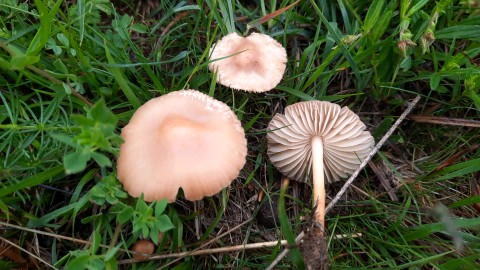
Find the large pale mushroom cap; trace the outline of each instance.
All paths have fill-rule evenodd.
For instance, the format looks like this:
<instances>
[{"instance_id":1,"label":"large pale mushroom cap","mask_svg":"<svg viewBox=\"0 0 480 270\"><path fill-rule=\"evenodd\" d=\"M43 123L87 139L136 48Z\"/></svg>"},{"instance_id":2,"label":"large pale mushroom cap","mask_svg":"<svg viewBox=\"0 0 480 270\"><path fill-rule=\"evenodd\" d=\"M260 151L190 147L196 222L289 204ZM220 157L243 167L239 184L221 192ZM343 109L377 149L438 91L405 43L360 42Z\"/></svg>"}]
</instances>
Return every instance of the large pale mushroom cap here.
<instances>
[{"instance_id":1,"label":"large pale mushroom cap","mask_svg":"<svg viewBox=\"0 0 480 270\"><path fill-rule=\"evenodd\" d=\"M121 135L124 141L120 149L120 155L118 161L118 178L131 196L138 197L143 193L145 201L154 201L166 198L172 203L175 199L179 188L183 189L185 196L188 200L198 200L206 196L211 196L230 184L238 175L244 164L247 151L244 131L237 117L227 105L204 94L195 90L181 90L148 101L135 112L128 125L123 128Z\"/></svg>"},{"instance_id":2,"label":"large pale mushroom cap","mask_svg":"<svg viewBox=\"0 0 480 270\"><path fill-rule=\"evenodd\" d=\"M255 92L264 92L273 89L281 80L285 71L287 58L286 51L282 45L268 35L253 33L247 37L242 37L235 33L230 33L219 41L212 47L211 52L209 68L211 72L217 72L217 81L223 85L232 88ZM215 59L225 58L220 60Z\"/></svg>"},{"instance_id":3,"label":"large pale mushroom cap","mask_svg":"<svg viewBox=\"0 0 480 270\"><path fill-rule=\"evenodd\" d=\"M348 107L341 107L334 103L318 101L308 101L294 104L286 107L284 114L276 114L269 124L267 136L268 142L268 154L272 163L281 173L290 178L299 181L306 182L307 177L310 173L312 164L311 138L318 135L323 141L325 172L328 182L333 182L354 172L370 151L374 143L373 137L365 130L366 126Z\"/></svg>"}]
</instances>

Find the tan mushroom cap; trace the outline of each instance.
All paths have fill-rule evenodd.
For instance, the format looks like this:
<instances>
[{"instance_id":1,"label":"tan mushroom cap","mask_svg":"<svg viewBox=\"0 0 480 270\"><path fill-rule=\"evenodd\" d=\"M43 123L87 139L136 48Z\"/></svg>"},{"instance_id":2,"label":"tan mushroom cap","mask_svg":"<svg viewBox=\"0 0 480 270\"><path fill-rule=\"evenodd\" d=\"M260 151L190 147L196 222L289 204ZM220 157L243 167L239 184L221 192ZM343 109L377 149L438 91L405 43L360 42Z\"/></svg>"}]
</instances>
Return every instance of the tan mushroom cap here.
<instances>
[{"instance_id":1,"label":"tan mushroom cap","mask_svg":"<svg viewBox=\"0 0 480 270\"><path fill-rule=\"evenodd\" d=\"M217 81L223 85L231 88L254 92L264 92L273 89L281 80L286 69L287 56L285 48L279 43L268 35L253 33L246 37L242 37L235 33L230 33L212 46L210 60L225 58L223 59L214 61L209 64L210 71L217 72Z\"/></svg>"},{"instance_id":2,"label":"tan mushroom cap","mask_svg":"<svg viewBox=\"0 0 480 270\"><path fill-rule=\"evenodd\" d=\"M148 255L152 255L155 250L155 247L153 242L148 240L142 239L137 241L134 245L132 249L132 251L137 252L133 254L133 257L138 261L144 261L148 259Z\"/></svg>"},{"instance_id":3,"label":"tan mushroom cap","mask_svg":"<svg viewBox=\"0 0 480 270\"><path fill-rule=\"evenodd\" d=\"M232 111L227 105L196 90L180 90L148 101L135 112L128 125L123 128L121 135L124 141L120 148L120 155L118 161L118 178L131 196L138 197L143 193L145 201L154 201L166 198L172 203L175 199L179 188L183 189L186 199L193 201L201 199L205 196L211 196L230 184L238 175L244 165L247 152L245 134L240 122Z\"/></svg>"},{"instance_id":4,"label":"tan mushroom cap","mask_svg":"<svg viewBox=\"0 0 480 270\"><path fill-rule=\"evenodd\" d=\"M342 108L338 105L333 103L320 101L308 101L294 104L286 107L284 114L276 114L269 124L267 136L268 142L268 155L273 164L281 173L290 178L299 181L306 182L312 166L312 138L316 136L320 137L323 143L325 174L328 182L333 182L354 172L373 147L374 141L369 132L365 131L366 127L356 114L347 107Z\"/></svg>"}]
</instances>

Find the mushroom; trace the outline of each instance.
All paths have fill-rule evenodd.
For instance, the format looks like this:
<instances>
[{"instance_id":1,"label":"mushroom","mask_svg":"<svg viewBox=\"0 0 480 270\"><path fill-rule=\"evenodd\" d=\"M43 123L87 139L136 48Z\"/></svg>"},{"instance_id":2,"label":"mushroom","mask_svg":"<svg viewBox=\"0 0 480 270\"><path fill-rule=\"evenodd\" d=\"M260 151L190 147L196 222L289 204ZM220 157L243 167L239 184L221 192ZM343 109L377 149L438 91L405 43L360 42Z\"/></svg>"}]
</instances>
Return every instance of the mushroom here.
<instances>
[{"instance_id":1,"label":"mushroom","mask_svg":"<svg viewBox=\"0 0 480 270\"><path fill-rule=\"evenodd\" d=\"M308 176L312 175L313 183L313 199L317 206L315 214L315 220L320 223L323 235L325 209L325 176L329 183L337 181L341 178L351 174L368 154L374 143L373 138L368 131L365 131L366 127L356 114L347 107L342 107L333 103L321 101L306 101L287 106L284 114L276 114L268 125L269 132L267 133L268 147L267 153L273 165L283 174L291 179L303 182L307 181Z\"/></svg>"},{"instance_id":2,"label":"mushroom","mask_svg":"<svg viewBox=\"0 0 480 270\"><path fill-rule=\"evenodd\" d=\"M155 247L153 242L148 240L142 239L137 241L134 245L132 249L135 253L133 255L134 258L139 261L144 261L149 258L147 256L153 254Z\"/></svg>"},{"instance_id":3,"label":"mushroom","mask_svg":"<svg viewBox=\"0 0 480 270\"><path fill-rule=\"evenodd\" d=\"M238 175L244 165L247 152L245 134L240 122L230 108L226 104L195 90L181 90L150 100L136 111L128 124L122 129L121 136L125 142L120 146L120 153L117 166L118 178L131 196L138 197L143 193L145 202L166 199L170 202L174 202L179 188L182 188L186 199L192 201L199 200L206 196L211 196L230 184Z\"/></svg>"},{"instance_id":4,"label":"mushroom","mask_svg":"<svg viewBox=\"0 0 480 270\"><path fill-rule=\"evenodd\" d=\"M217 72L217 81L221 84L231 88L254 92L264 92L273 89L281 80L285 71L287 59L286 51L284 47L274 39L267 35L258 33L253 33L246 37L242 37L235 33L230 33L215 44L210 51L210 57L211 61L209 65L210 71Z\"/></svg>"}]
</instances>

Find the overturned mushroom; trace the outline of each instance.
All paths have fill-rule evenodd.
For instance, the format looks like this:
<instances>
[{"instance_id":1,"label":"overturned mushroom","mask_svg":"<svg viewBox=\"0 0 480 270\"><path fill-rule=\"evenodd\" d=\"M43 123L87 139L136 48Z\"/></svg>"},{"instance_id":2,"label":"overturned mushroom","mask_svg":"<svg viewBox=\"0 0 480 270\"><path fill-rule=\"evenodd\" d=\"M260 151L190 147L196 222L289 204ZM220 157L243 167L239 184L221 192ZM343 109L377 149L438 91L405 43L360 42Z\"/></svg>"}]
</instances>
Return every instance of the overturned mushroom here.
<instances>
[{"instance_id":1,"label":"overturned mushroom","mask_svg":"<svg viewBox=\"0 0 480 270\"><path fill-rule=\"evenodd\" d=\"M267 136L268 142L268 156L275 167L284 175L294 180L305 182L311 173L313 181L313 198L317 206L315 215L316 221L320 223L323 234L325 210L325 175L328 182L335 182L353 172L368 154L374 142L373 138L368 131L365 131L366 125L347 107L341 107L334 103L318 101L308 101L294 104L286 107L284 114L276 114L269 124Z\"/></svg>"},{"instance_id":2,"label":"overturned mushroom","mask_svg":"<svg viewBox=\"0 0 480 270\"><path fill-rule=\"evenodd\" d=\"M175 199L179 188L182 188L186 199L193 201L201 199L205 196L211 196L230 184L238 175L244 164L247 151L244 131L237 117L227 105L196 90L181 90L148 101L135 112L128 125L123 128L121 135L124 141L120 149L120 155L118 161L118 178L131 196L138 197L143 193L145 201L154 201L166 198L172 203Z\"/></svg>"},{"instance_id":3,"label":"overturned mushroom","mask_svg":"<svg viewBox=\"0 0 480 270\"><path fill-rule=\"evenodd\" d=\"M253 33L246 37L242 37L235 33L230 33L215 44L211 50L209 69L213 72L217 72L217 81L223 85L231 88L254 92L264 92L273 89L281 80L285 71L287 58L286 51L282 45L268 35L257 33Z\"/></svg>"}]
</instances>

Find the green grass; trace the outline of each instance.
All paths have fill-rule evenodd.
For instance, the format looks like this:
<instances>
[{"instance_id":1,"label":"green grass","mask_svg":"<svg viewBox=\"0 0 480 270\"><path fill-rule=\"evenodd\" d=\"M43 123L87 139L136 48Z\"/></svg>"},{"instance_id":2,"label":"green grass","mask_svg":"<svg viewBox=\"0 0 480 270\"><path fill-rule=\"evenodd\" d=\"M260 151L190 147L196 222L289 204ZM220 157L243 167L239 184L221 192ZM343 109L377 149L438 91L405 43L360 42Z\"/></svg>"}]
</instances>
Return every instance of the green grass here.
<instances>
[{"instance_id":1,"label":"green grass","mask_svg":"<svg viewBox=\"0 0 480 270\"><path fill-rule=\"evenodd\" d=\"M423 98L412 114L479 120L480 116L480 12L477 1L383 1L303 1L276 17L250 30L251 23L295 1L157 1L134 1L120 0L34 1L0 0L0 221L62 236L89 241L88 245L0 225L1 236L34 253L59 268L84 269L119 268L150 269L169 263L174 259L136 263L130 262L128 250L138 239L148 237L156 242L157 254L192 250L252 217L246 225L216 240L208 248L292 238L306 228L311 210L311 189L307 184L293 183L279 201L281 176L268 160L265 132L269 120L287 105L304 100L328 100L350 108L359 114L377 141L417 94ZM327 216L328 235L363 233L362 237L347 239L328 238L328 255L332 269L478 269L480 249L479 192L480 151L475 147L480 141L479 128L420 123L407 119L372 160L388 175L400 201L392 201L368 166L353 184L364 193L351 188L344 198ZM137 108L150 99L179 89L197 89L227 103L242 121L249 145L247 163L237 180L219 195L202 200L197 206L179 197L176 203L167 205L163 202L147 204L142 199L129 198L116 178L116 159L121 141L119 134ZM288 56L287 71L279 85L272 92L253 94L231 90L218 84L207 66L209 48L230 31L241 33L256 31L270 35L286 47ZM284 248L277 247L182 258L167 267L173 269L266 268ZM31 262L42 264L36 258L22 252L23 262L10 255L0 255L0 269ZM295 249L276 266L282 270L302 266ZM274 219L271 227L265 227L264 214L278 208L280 220ZM439 165L463 150L468 150L443 169L432 173ZM333 197L341 184L328 187L328 197ZM266 194L259 205L255 199L262 189ZM18 250L2 241L0 254L7 248ZM164 231L164 237L158 239L158 231Z\"/></svg>"}]
</instances>

